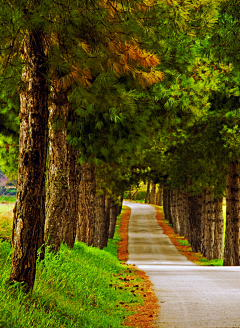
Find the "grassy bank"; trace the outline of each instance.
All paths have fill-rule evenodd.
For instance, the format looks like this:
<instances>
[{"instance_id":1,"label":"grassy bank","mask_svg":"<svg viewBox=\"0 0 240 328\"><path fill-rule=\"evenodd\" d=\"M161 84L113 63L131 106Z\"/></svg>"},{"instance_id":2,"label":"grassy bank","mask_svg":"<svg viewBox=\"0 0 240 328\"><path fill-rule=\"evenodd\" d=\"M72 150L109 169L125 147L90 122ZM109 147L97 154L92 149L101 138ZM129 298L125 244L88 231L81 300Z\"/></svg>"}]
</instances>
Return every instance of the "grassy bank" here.
<instances>
[{"instance_id":1,"label":"grassy bank","mask_svg":"<svg viewBox=\"0 0 240 328\"><path fill-rule=\"evenodd\" d=\"M21 286L8 287L6 283L10 274L11 254L11 247L8 241L1 239L0 244L0 327L8 328L47 327L61 328L72 327L92 327L96 328L107 327L123 327L124 320L133 312L132 310L138 303L142 303L142 299L136 292L138 279L131 268L121 264L117 258L118 227L114 238L105 250L88 247L84 244L77 242L73 250L63 245L59 253L55 256L47 251L45 260L38 263L35 286L32 294L27 296L21 292Z\"/></svg>"}]
</instances>

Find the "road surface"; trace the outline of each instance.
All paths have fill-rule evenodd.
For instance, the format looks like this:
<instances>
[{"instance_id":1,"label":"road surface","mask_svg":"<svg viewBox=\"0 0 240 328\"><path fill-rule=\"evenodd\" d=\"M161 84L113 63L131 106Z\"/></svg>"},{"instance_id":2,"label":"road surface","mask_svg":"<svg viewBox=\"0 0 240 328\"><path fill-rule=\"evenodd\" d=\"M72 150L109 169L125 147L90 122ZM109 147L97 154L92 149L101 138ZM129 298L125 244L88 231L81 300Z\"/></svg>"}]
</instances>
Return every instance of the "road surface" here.
<instances>
[{"instance_id":1,"label":"road surface","mask_svg":"<svg viewBox=\"0 0 240 328\"><path fill-rule=\"evenodd\" d=\"M128 246L129 258L128 263L134 264L139 268L147 273L154 286L154 290L161 306L159 314L154 324L154 328L196 328L223 327L240 328L240 267L208 267L195 265L182 255L178 251L167 236L162 234L162 230L157 223L156 218L156 212L154 208L148 205L128 202L123 203L131 208L131 213L128 232L129 236Z\"/></svg>"}]
</instances>

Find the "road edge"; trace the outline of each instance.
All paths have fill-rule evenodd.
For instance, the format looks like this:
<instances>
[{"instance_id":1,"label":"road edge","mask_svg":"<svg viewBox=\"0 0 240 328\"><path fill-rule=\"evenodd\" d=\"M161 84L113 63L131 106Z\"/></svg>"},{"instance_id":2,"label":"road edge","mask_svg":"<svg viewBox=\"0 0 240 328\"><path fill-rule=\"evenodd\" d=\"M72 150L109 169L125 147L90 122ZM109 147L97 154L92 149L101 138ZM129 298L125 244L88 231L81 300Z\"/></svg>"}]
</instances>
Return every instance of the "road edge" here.
<instances>
[{"instance_id":1,"label":"road edge","mask_svg":"<svg viewBox=\"0 0 240 328\"><path fill-rule=\"evenodd\" d=\"M155 319L159 312L160 307L158 298L156 296L152 287L153 285L149 278L144 271L142 271L133 265L128 265L134 272L137 278L141 279L141 282L137 281L138 287L135 292L143 297L144 302L142 305L138 304L133 310L137 312L136 313L127 317L124 323L126 327L152 328ZM124 213L123 213L119 229L121 241L117 243L118 247L118 257L120 261L127 262L128 258L128 226L131 213L131 209L124 205Z\"/></svg>"}]
</instances>

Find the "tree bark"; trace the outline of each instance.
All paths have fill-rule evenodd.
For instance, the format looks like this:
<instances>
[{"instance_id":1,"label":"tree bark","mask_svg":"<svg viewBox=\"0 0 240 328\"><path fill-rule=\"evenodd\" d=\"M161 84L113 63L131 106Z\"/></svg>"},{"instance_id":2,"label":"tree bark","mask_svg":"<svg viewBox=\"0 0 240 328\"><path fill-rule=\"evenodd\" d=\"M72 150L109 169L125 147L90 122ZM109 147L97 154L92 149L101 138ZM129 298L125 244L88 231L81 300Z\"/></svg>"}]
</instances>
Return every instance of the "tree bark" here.
<instances>
[{"instance_id":1,"label":"tree bark","mask_svg":"<svg viewBox=\"0 0 240 328\"><path fill-rule=\"evenodd\" d=\"M86 163L81 165L81 176L79 198L79 220L78 227L79 231L77 233L77 240L84 242L89 246L93 244L94 233L95 223L95 205L96 183L96 167L92 164L88 164Z\"/></svg>"},{"instance_id":2,"label":"tree bark","mask_svg":"<svg viewBox=\"0 0 240 328\"><path fill-rule=\"evenodd\" d=\"M145 203L149 203L149 198L150 186L150 182L148 179L147 186L147 191L145 201Z\"/></svg>"},{"instance_id":3,"label":"tree bark","mask_svg":"<svg viewBox=\"0 0 240 328\"><path fill-rule=\"evenodd\" d=\"M67 141L67 98L64 92L56 92L56 85L51 94L51 103L49 107L49 119L48 123L49 129L49 144L48 165L47 180L46 203L45 245L49 245L52 251L58 251L63 240L63 229L69 215L69 202L70 198L68 154Z\"/></svg>"},{"instance_id":4,"label":"tree bark","mask_svg":"<svg viewBox=\"0 0 240 328\"><path fill-rule=\"evenodd\" d=\"M222 249L223 247L223 219L222 198L214 199L215 222L214 240L213 251L213 258L218 259L222 259L223 255Z\"/></svg>"},{"instance_id":5,"label":"tree bark","mask_svg":"<svg viewBox=\"0 0 240 328\"><path fill-rule=\"evenodd\" d=\"M205 203L206 209L205 207L206 213L205 211L206 218L205 222L206 226L205 231L205 237L206 253L205 255L208 260L210 260L214 259L213 250L214 241L215 221L214 201L214 198L211 192L207 192L206 195L206 205Z\"/></svg>"},{"instance_id":6,"label":"tree bark","mask_svg":"<svg viewBox=\"0 0 240 328\"><path fill-rule=\"evenodd\" d=\"M198 194L200 195L190 196L188 197L189 205L189 217L190 229L191 237L189 241L191 244L193 252L197 252L200 251L201 245L201 226L202 206L202 194Z\"/></svg>"},{"instance_id":7,"label":"tree bark","mask_svg":"<svg viewBox=\"0 0 240 328\"><path fill-rule=\"evenodd\" d=\"M240 193L239 170L239 162L235 161L230 164L229 169L229 173L227 177L227 183L226 202L227 206L226 217L225 247L224 254L224 261L223 266L239 266L240 264L239 256L240 256L239 252L240 242L239 244L240 226Z\"/></svg>"},{"instance_id":8,"label":"tree bark","mask_svg":"<svg viewBox=\"0 0 240 328\"><path fill-rule=\"evenodd\" d=\"M169 224L173 224L172 215L171 207L171 203L172 199L171 200L172 191L169 189L167 189L167 196L166 194L167 200L167 206L168 220Z\"/></svg>"},{"instance_id":9,"label":"tree bark","mask_svg":"<svg viewBox=\"0 0 240 328\"><path fill-rule=\"evenodd\" d=\"M25 64L22 75L22 87L20 91L20 97L21 105L19 117L20 123L19 159L18 180L16 206L15 206L12 238L14 250L12 261L12 272L10 276L11 281L23 282L27 292L32 290L34 284L36 269L37 248L42 245L43 241L38 238L43 237L43 226L45 215L44 211L45 195L45 179L47 127L48 111L47 102L48 94L48 90L46 77L47 73L47 59L45 53L45 49L44 36L41 30L29 31L24 41L23 54Z\"/></svg>"},{"instance_id":10,"label":"tree bark","mask_svg":"<svg viewBox=\"0 0 240 328\"><path fill-rule=\"evenodd\" d=\"M94 237L93 246L102 249L105 247L106 243L105 238L106 240L106 236L108 236L109 222L107 219L105 207L105 193L103 189L99 189L97 194L96 197L96 209L95 226L95 230Z\"/></svg>"},{"instance_id":11,"label":"tree bark","mask_svg":"<svg viewBox=\"0 0 240 328\"><path fill-rule=\"evenodd\" d=\"M160 184L159 187L158 191L159 193L158 198L158 202L159 206L163 206L163 190Z\"/></svg>"},{"instance_id":12,"label":"tree bark","mask_svg":"<svg viewBox=\"0 0 240 328\"><path fill-rule=\"evenodd\" d=\"M76 231L79 212L79 198L78 193L80 184L81 176L81 168L78 162L78 152L69 145L68 146L68 153L69 175L69 199L68 214L65 218L63 226L63 240L69 247L73 248L76 237Z\"/></svg>"},{"instance_id":13,"label":"tree bark","mask_svg":"<svg viewBox=\"0 0 240 328\"><path fill-rule=\"evenodd\" d=\"M150 197L150 202L151 204L155 204L156 202L156 184L154 183L152 183L152 187Z\"/></svg>"},{"instance_id":14,"label":"tree bark","mask_svg":"<svg viewBox=\"0 0 240 328\"><path fill-rule=\"evenodd\" d=\"M171 192L171 212L173 225L174 231L175 233L179 233L179 223L178 210L177 205L178 191L177 189L173 189Z\"/></svg>"},{"instance_id":15,"label":"tree bark","mask_svg":"<svg viewBox=\"0 0 240 328\"><path fill-rule=\"evenodd\" d=\"M109 239L112 239L114 237L116 222L117 215L116 214L116 208L115 203L114 201L110 199L110 217L109 234Z\"/></svg>"},{"instance_id":16,"label":"tree bark","mask_svg":"<svg viewBox=\"0 0 240 328\"><path fill-rule=\"evenodd\" d=\"M181 234L179 235L184 236L184 205L183 201L184 201L182 189L178 191L177 204L178 221L179 225L178 234Z\"/></svg>"}]
</instances>

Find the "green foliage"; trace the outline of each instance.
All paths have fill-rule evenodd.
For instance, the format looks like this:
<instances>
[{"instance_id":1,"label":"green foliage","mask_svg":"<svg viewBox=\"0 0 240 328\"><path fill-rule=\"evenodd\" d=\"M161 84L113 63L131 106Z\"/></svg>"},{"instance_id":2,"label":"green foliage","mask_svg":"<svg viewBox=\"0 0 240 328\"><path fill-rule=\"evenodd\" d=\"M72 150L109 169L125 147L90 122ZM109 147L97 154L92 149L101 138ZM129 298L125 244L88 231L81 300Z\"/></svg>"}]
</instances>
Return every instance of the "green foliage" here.
<instances>
[{"instance_id":1,"label":"green foliage","mask_svg":"<svg viewBox=\"0 0 240 328\"><path fill-rule=\"evenodd\" d=\"M187 241L189 240L183 240L179 238L179 239L176 240L183 246L191 246L191 244Z\"/></svg>"},{"instance_id":2,"label":"green foliage","mask_svg":"<svg viewBox=\"0 0 240 328\"><path fill-rule=\"evenodd\" d=\"M62 245L60 252L55 256L47 250L45 260L38 264L35 287L32 295L26 296L19 291L17 294L14 286L9 287L4 283L10 273L9 258L11 251L7 244L0 242L0 249L1 269L0 276L0 323L5 327L73 327L123 327L122 323L125 316L130 314L125 308L121 306L122 302L126 304L135 304L139 302L139 298L132 295L128 288L119 289L114 287L121 285L119 276L127 276L126 267L122 266L115 257L107 252L88 247L82 243L76 243L73 251ZM8 247L8 254L6 250Z\"/></svg>"},{"instance_id":3,"label":"green foliage","mask_svg":"<svg viewBox=\"0 0 240 328\"><path fill-rule=\"evenodd\" d=\"M133 288L125 287L121 280L132 271L125 266L121 265L117 258L117 242L120 240L119 235L119 227L121 220L121 214L118 218L116 230L113 240L109 240L108 246L103 251L96 248L88 247L83 243L76 242L73 250L62 244L60 252L56 255L46 250L45 260L38 263L35 286L32 295L27 296L21 292L21 288L16 290L17 284L9 287L6 283L10 272L10 265L12 249L10 243L0 239L0 323L5 327L63 327L123 327L123 321L126 316L131 314L131 306L141 302L140 298L132 293ZM1 220L2 216L0 214L0 237L2 231ZM127 303L129 306L128 310L122 306ZM9 210L9 206L5 207L5 211Z\"/></svg>"}]
</instances>

